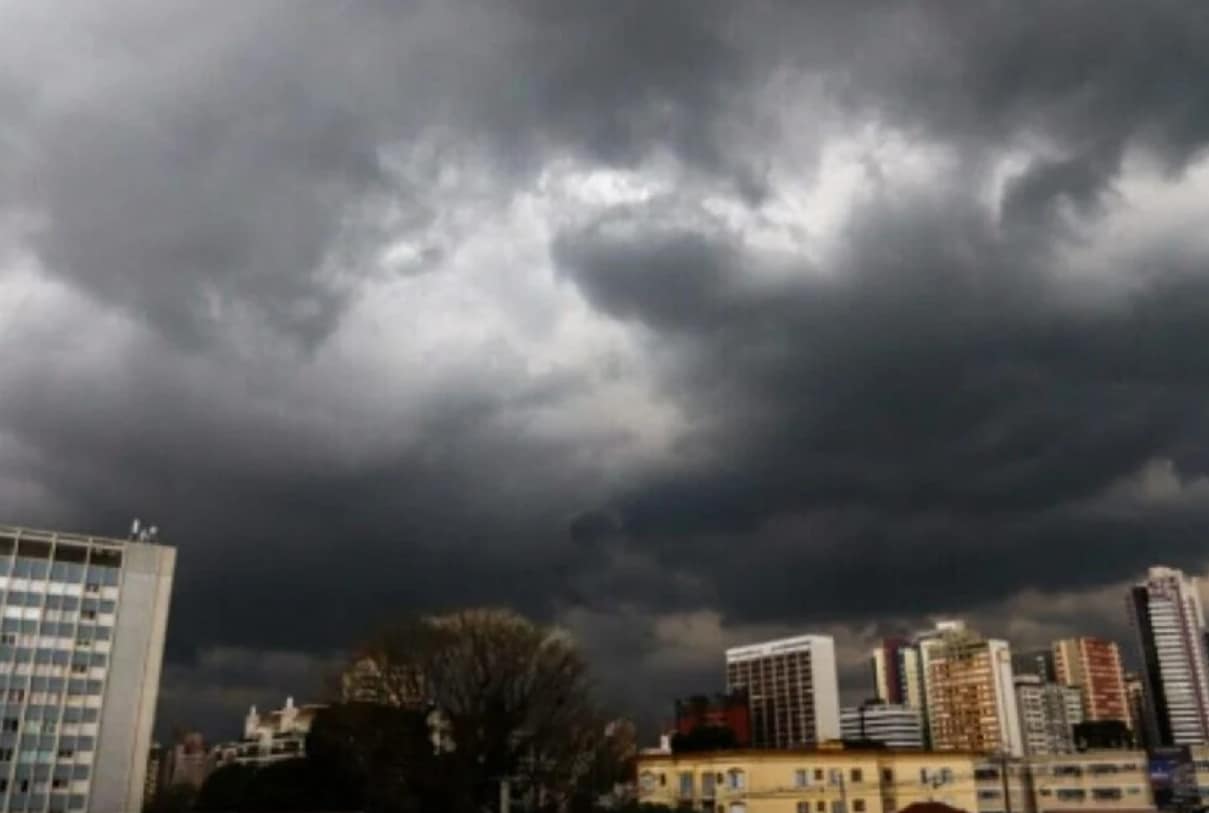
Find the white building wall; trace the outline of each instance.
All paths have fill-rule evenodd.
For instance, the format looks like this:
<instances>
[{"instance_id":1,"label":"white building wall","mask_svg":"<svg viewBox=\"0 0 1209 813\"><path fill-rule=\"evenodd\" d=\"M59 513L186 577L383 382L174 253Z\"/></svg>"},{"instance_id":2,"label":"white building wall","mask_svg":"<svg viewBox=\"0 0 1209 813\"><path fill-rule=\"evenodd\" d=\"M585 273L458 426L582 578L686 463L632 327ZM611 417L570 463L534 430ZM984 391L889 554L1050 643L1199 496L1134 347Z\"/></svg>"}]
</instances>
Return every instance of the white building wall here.
<instances>
[{"instance_id":1,"label":"white building wall","mask_svg":"<svg viewBox=\"0 0 1209 813\"><path fill-rule=\"evenodd\" d=\"M811 664L816 731L816 741L820 743L830 740L835 740L841 737L838 679L834 640L829 636L814 636L811 643Z\"/></svg>"}]
</instances>

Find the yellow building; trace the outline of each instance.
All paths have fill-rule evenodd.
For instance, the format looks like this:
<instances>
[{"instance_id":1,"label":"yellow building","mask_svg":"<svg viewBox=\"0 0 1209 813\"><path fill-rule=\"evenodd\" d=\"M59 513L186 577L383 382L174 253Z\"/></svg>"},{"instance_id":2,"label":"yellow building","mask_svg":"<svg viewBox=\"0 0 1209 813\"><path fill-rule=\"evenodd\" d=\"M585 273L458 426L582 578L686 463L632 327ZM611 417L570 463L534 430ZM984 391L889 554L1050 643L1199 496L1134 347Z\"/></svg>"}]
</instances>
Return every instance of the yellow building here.
<instances>
[{"instance_id":1,"label":"yellow building","mask_svg":"<svg viewBox=\"0 0 1209 813\"><path fill-rule=\"evenodd\" d=\"M824 749L813 750L748 750L682 754L640 754L637 770L639 801L706 813L896 813L917 802L938 802L971 813L1150 813L1155 810L1144 751L1105 751L1016 759L992 758L970 752L943 752ZM1209 748L1204 757L1205 787L1209 789Z\"/></svg>"},{"instance_id":2,"label":"yellow building","mask_svg":"<svg viewBox=\"0 0 1209 813\"><path fill-rule=\"evenodd\" d=\"M1073 754L1030 757L1029 766L1033 787L1033 797L1036 813L1071 813L1079 811L1154 811L1155 807L1148 774L1148 764L1145 752L1128 750L1105 750Z\"/></svg>"},{"instance_id":3,"label":"yellow building","mask_svg":"<svg viewBox=\"0 0 1209 813\"><path fill-rule=\"evenodd\" d=\"M637 770L640 801L682 809L720 813L893 813L915 802L938 801L972 813L977 809L974 769L977 756L969 753L873 750L863 751L822 748L817 750L751 750L682 754L640 755Z\"/></svg>"}]
</instances>

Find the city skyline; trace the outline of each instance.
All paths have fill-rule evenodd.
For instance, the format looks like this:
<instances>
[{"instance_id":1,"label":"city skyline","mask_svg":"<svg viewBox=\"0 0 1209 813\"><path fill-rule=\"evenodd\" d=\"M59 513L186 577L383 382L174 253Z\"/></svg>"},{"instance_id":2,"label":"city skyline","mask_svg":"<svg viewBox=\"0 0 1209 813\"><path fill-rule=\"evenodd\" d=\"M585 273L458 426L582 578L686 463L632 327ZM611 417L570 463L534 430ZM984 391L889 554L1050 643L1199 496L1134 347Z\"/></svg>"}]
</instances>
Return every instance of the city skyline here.
<instances>
[{"instance_id":1,"label":"city skyline","mask_svg":"<svg viewBox=\"0 0 1209 813\"><path fill-rule=\"evenodd\" d=\"M207 729L289 696L312 698L360 632L401 615L499 605L571 631L592 659L603 699L654 725L672 698L716 681L718 651L810 631L833 638L845 706L868 698L868 654L881 639L950 618L1026 650L1078 635L1130 642L1121 596L1153 564L1209 573L1209 288L1209 123L1196 80L1209 68L1209 22L1195 1L934 4L697 0L591 2L436 0L367 3L43 2L0 6L0 520L121 538L135 515L160 526L180 552L158 720Z\"/></svg>"}]
</instances>

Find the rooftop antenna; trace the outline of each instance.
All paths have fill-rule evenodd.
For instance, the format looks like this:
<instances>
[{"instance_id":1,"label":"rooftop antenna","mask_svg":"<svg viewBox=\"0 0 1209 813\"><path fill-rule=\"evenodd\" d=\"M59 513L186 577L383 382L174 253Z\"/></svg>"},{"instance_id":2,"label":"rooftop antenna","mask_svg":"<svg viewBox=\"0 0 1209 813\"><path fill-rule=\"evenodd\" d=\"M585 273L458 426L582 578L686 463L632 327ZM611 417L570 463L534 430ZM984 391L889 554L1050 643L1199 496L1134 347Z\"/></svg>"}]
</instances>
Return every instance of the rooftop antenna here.
<instances>
[{"instance_id":1,"label":"rooftop antenna","mask_svg":"<svg viewBox=\"0 0 1209 813\"><path fill-rule=\"evenodd\" d=\"M130 540L142 543L155 543L158 539L158 526L153 525L147 526L143 526L140 520L136 518L132 523Z\"/></svg>"}]
</instances>

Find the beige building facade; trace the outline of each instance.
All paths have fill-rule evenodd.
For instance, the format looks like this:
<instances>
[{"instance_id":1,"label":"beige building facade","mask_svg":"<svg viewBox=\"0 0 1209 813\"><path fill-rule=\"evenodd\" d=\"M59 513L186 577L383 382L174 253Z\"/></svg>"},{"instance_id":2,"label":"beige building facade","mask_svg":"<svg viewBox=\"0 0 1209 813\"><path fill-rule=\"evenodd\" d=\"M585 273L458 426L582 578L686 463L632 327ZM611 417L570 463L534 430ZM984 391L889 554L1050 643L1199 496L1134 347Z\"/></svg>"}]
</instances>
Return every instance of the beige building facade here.
<instances>
[{"instance_id":1,"label":"beige building facade","mask_svg":"<svg viewBox=\"0 0 1209 813\"><path fill-rule=\"evenodd\" d=\"M917 802L939 802L972 813L1150 813L1155 809L1147 777L1144 751L1106 751L1019 759L987 757L976 753L828 749L806 750L761 749L688 754L641 754L637 763L639 801L706 813L896 813Z\"/></svg>"}]
</instances>

